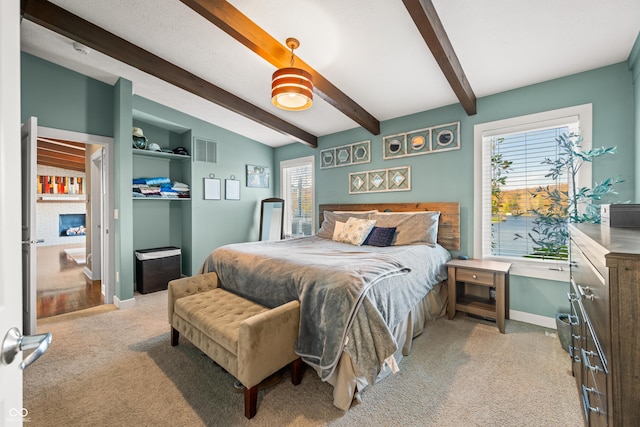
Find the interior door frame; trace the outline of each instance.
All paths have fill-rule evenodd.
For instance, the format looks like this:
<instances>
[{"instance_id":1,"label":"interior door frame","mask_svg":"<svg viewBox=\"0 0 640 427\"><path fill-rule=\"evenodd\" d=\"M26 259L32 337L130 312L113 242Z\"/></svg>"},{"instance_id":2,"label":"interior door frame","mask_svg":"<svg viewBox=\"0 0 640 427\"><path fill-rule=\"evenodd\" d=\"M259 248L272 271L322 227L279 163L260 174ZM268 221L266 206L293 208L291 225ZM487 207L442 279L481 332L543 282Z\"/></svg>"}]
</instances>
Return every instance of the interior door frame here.
<instances>
[{"instance_id":1,"label":"interior door frame","mask_svg":"<svg viewBox=\"0 0 640 427\"><path fill-rule=\"evenodd\" d=\"M102 236L108 238L101 238L102 242L102 253L101 278L104 290L105 304L113 303L115 292L115 229L114 218L111 214L114 210L114 195L112 189L114 185L114 169L113 158L114 142L113 138L59 129L38 126L38 137L67 140L87 144L93 144L102 146L103 150L103 175L108 178L102 182L105 197L102 204Z\"/></svg>"},{"instance_id":2,"label":"interior door frame","mask_svg":"<svg viewBox=\"0 0 640 427\"><path fill-rule=\"evenodd\" d=\"M105 179L103 172L104 149L101 147L91 155L90 167L91 169L91 191L90 196L91 216L90 220L91 230L91 269L85 268L85 274L90 275L89 280L101 280L102 276L103 254L102 246L104 241L108 236L104 235L102 224L105 220L103 210L105 193L103 183ZM100 179L95 179L96 176L100 176ZM104 287L102 293L105 294Z\"/></svg>"}]
</instances>

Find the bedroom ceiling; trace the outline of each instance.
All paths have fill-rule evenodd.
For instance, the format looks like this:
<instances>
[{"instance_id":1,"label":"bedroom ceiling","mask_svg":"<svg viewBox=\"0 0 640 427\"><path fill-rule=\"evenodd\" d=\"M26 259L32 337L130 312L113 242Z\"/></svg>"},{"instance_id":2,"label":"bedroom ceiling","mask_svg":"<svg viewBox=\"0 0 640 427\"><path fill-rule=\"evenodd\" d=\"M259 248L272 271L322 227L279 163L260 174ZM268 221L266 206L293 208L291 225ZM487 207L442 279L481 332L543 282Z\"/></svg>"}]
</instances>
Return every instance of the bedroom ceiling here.
<instances>
[{"instance_id":1,"label":"bedroom ceiling","mask_svg":"<svg viewBox=\"0 0 640 427\"><path fill-rule=\"evenodd\" d=\"M311 145L314 138L361 126L376 134L375 124L384 120L461 102L461 114L472 113L472 96L477 98L627 60L640 28L640 0L545 0L522 2L507 0L430 0L454 51L438 55L453 64L453 72L439 64L409 11L431 3L424 0L232 0L227 3L203 0L55 0L50 2L116 36L119 43L97 41L112 54L122 54L118 61L92 48L86 55L74 49L73 40L33 22L28 13L20 25L23 51L112 85L121 76L133 82L134 93L273 147L301 141ZM277 68L288 36L301 40L295 56L326 80L314 95L314 104L309 110L294 112L276 109L270 101L271 75ZM213 23L197 4L209 4L228 10L235 9L271 36L272 62L265 60L253 33L233 37ZM164 72L175 84L183 71L204 98L152 75ZM66 35L77 38L85 30L83 44L103 33L89 26L74 25ZM49 5L42 0L22 0L27 9ZM65 22L65 15L45 14L45 21ZM462 91L451 83L452 76L468 86ZM232 110L205 99L214 97ZM224 12L225 19L236 19L235 15ZM231 30L242 27L237 19ZM456 76L456 56L460 67ZM146 62L148 54L155 62Z\"/></svg>"}]
</instances>

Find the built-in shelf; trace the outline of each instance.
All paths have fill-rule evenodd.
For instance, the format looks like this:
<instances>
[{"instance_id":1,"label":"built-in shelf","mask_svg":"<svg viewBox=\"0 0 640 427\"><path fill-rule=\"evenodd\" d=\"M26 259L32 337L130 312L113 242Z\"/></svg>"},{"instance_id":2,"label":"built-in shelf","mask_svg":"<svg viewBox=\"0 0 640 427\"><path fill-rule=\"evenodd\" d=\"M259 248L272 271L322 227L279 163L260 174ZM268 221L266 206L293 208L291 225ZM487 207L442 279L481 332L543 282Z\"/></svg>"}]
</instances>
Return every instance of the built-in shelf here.
<instances>
[{"instance_id":1,"label":"built-in shelf","mask_svg":"<svg viewBox=\"0 0 640 427\"><path fill-rule=\"evenodd\" d=\"M140 200L147 201L151 200L156 201L189 201L192 199L190 198L179 198L159 197L133 197L133 200Z\"/></svg>"},{"instance_id":2,"label":"built-in shelf","mask_svg":"<svg viewBox=\"0 0 640 427\"><path fill-rule=\"evenodd\" d=\"M178 154L161 152L146 150L136 149L132 150L133 155L139 156L152 157L163 159L183 161L191 160L191 157L187 155L182 155Z\"/></svg>"}]
</instances>

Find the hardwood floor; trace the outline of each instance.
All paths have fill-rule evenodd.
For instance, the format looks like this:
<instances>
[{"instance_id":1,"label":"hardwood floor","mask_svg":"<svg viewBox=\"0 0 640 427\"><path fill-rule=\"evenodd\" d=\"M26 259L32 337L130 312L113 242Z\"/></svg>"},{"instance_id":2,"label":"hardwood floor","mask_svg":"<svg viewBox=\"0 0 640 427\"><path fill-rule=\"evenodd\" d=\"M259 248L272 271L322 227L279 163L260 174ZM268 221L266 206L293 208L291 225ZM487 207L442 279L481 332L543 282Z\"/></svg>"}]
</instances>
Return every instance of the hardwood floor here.
<instances>
[{"instance_id":1,"label":"hardwood floor","mask_svg":"<svg viewBox=\"0 0 640 427\"><path fill-rule=\"evenodd\" d=\"M63 251L70 246L50 246L48 247L38 247L37 256L37 315L38 319L67 313L100 305L105 301L101 292L101 280L92 281L88 279L84 273L84 263L75 260Z\"/></svg>"}]
</instances>

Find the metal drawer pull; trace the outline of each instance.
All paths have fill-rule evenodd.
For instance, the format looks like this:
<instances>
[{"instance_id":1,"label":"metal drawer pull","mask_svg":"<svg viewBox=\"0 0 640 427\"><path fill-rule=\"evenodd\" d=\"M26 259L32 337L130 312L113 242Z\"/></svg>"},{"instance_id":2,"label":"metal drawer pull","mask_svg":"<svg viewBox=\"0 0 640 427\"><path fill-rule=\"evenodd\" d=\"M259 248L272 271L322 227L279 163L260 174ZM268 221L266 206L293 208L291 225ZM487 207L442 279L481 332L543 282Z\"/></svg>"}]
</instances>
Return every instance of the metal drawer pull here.
<instances>
[{"instance_id":1,"label":"metal drawer pull","mask_svg":"<svg viewBox=\"0 0 640 427\"><path fill-rule=\"evenodd\" d=\"M568 300L571 301L577 301L581 298L576 294L571 292L569 293L567 293Z\"/></svg>"},{"instance_id":2,"label":"metal drawer pull","mask_svg":"<svg viewBox=\"0 0 640 427\"><path fill-rule=\"evenodd\" d=\"M568 317L568 321L571 326L579 326L580 322L578 317L574 315L569 315Z\"/></svg>"},{"instance_id":3,"label":"metal drawer pull","mask_svg":"<svg viewBox=\"0 0 640 427\"><path fill-rule=\"evenodd\" d=\"M571 358L573 362L578 363L582 362L581 361L579 356L575 355L574 356L574 351L576 348L577 347L570 346L569 349L570 358Z\"/></svg>"},{"instance_id":4,"label":"metal drawer pull","mask_svg":"<svg viewBox=\"0 0 640 427\"><path fill-rule=\"evenodd\" d=\"M589 398L587 393L591 393L602 394L597 390L592 388L588 388L582 384L583 394L583 403L585 415L586 418L589 419L588 412L594 412L598 414L604 414L604 411L598 407L592 407L590 404Z\"/></svg>"},{"instance_id":5,"label":"metal drawer pull","mask_svg":"<svg viewBox=\"0 0 640 427\"><path fill-rule=\"evenodd\" d=\"M473 279L477 279L477 275L476 274L472 274Z\"/></svg>"},{"instance_id":6,"label":"metal drawer pull","mask_svg":"<svg viewBox=\"0 0 640 427\"><path fill-rule=\"evenodd\" d=\"M594 296L590 288L591 287L585 286L585 287L578 285L578 289L582 298L584 299L588 299L592 301L594 300Z\"/></svg>"},{"instance_id":7,"label":"metal drawer pull","mask_svg":"<svg viewBox=\"0 0 640 427\"><path fill-rule=\"evenodd\" d=\"M598 366L594 365L591 365L589 360L589 356L597 356L598 354L592 351L588 351L588 352L583 349L581 350L584 364L587 369L592 371L595 372L604 372L604 370Z\"/></svg>"}]
</instances>

